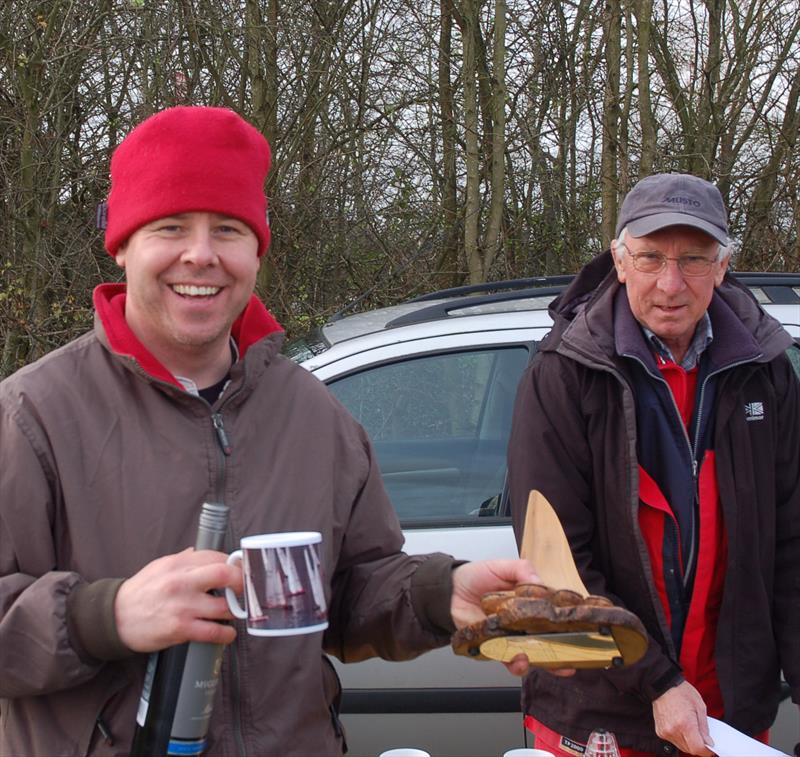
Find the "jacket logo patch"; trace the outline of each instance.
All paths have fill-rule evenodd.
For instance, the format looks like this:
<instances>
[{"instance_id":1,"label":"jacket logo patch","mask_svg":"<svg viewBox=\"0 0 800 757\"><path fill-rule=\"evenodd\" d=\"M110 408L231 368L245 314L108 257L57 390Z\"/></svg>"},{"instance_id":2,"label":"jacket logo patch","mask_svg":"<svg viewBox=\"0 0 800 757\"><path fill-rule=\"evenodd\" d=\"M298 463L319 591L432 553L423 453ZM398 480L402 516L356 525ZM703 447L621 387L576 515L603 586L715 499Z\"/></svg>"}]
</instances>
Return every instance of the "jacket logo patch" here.
<instances>
[{"instance_id":1,"label":"jacket logo patch","mask_svg":"<svg viewBox=\"0 0 800 757\"><path fill-rule=\"evenodd\" d=\"M764 420L764 406L763 402L753 402L744 404L745 415L748 422L753 421L759 421Z\"/></svg>"},{"instance_id":2,"label":"jacket logo patch","mask_svg":"<svg viewBox=\"0 0 800 757\"><path fill-rule=\"evenodd\" d=\"M582 757L586 750L586 746L566 737L562 736L560 740L560 749L576 756L577 757Z\"/></svg>"}]
</instances>

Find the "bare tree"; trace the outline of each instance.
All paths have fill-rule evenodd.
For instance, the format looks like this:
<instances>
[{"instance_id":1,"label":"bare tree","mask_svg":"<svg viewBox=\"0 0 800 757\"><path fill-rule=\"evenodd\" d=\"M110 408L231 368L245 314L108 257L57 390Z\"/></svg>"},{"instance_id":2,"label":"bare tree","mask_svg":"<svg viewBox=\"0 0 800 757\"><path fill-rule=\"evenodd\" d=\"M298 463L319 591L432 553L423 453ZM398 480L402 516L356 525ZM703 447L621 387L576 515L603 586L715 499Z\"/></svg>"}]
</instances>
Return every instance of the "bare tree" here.
<instances>
[{"instance_id":1,"label":"bare tree","mask_svg":"<svg viewBox=\"0 0 800 757\"><path fill-rule=\"evenodd\" d=\"M293 334L345 308L377 306L438 286L575 270L610 241L621 196L638 178L654 171L688 170L716 180L731 209L731 230L745 242L738 265L778 271L799 268L800 152L798 145L800 18L795 1L636 0L632 3L546 0L197 0L96 0L5 0L0 7L0 371L2 376L91 326L91 289L98 280L122 278L90 219L108 189L108 159L121 138L144 117L170 104L204 104L235 108L264 132L273 146L273 170L267 183L273 241L256 286Z\"/></svg>"}]
</instances>

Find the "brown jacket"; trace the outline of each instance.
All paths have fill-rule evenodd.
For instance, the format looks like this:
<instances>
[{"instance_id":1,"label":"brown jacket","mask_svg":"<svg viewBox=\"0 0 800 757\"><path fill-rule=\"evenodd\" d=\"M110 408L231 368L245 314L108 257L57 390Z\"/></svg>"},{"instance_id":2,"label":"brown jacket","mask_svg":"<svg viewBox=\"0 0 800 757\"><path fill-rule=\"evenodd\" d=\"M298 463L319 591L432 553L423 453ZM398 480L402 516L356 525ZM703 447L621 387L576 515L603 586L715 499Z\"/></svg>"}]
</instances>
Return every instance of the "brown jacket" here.
<instances>
[{"instance_id":1,"label":"brown jacket","mask_svg":"<svg viewBox=\"0 0 800 757\"><path fill-rule=\"evenodd\" d=\"M155 558L193 545L201 502L222 500L232 509L227 549L235 549L242 535L282 531L319 530L331 625L325 634L263 639L241 632L225 655L207 755L336 755L343 744L331 709L340 687L322 649L348 662L376 655L391 659L408 658L448 641L451 558L441 555L410 557L401 552L403 538L364 431L317 379L279 354L282 338L264 307L253 297L238 328L241 359L232 367L230 384L213 407L141 367L152 359L131 341L123 320L118 287L98 287L96 329L0 383L0 755L125 755L129 750L146 659L123 648L115 632L112 608L119 582ZM224 455L213 418L222 422L231 452ZM97 726L99 717L112 735L105 740ZM126 345L135 356L118 354Z\"/></svg>"}]
</instances>

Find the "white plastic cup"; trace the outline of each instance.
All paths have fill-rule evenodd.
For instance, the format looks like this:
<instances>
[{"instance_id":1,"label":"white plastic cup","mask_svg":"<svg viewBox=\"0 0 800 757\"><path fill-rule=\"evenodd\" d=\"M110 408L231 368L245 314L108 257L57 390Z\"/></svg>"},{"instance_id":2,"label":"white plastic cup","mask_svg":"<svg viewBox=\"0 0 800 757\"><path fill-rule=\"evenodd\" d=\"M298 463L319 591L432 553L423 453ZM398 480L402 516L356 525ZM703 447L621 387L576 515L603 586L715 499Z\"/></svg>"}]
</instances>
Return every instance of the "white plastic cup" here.
<instances>
[{"instance_id":1,"label":"white plastic cup","mask_svg":"<svg viewBox=\"0 0 800 757\"><path fill-rule=\"evenodd\" d=\"M385 751L380 754L379 757L432 757L429 753L423 750L415 748L404 747L402 748L396 748Z\"/></svg>"},{"instance_id":2,"label":"white plastic cup","mask_svg":"<svg viewBox=\"0 0 800 757\"><path fill-rule=\"evenodd\" d=\"M530 748L515 748L504 753L503 757L556 757L553 753L542 749Z\"/></svg>"}]
</instances>

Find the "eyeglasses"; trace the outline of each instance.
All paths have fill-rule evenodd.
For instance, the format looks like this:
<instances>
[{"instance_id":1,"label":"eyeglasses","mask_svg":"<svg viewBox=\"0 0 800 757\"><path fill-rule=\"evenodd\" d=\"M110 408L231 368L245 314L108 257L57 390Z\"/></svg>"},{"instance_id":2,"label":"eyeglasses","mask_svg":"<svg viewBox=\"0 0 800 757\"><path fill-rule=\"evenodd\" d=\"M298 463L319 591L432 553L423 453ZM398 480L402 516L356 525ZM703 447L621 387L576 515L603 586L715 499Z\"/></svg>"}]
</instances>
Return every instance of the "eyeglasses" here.
<instances>
[{"instance_id":1,"label":"eyeglasses","mask_svg":"<svg viewBox=\"0 0 800 757\"><path fill-rule=\"evenodd\" d=\"M635 269L640 272L648 274L660 274L665 268L668 261L675 261L682 274L689 277L699 277L708 274L718 259L718 255L710 258L706 255L691 252L677 257L669 257L658 251L645 251L636 253L632 252L626 246L626 251L631 258Z\"/></svg>"}]
</instances>

